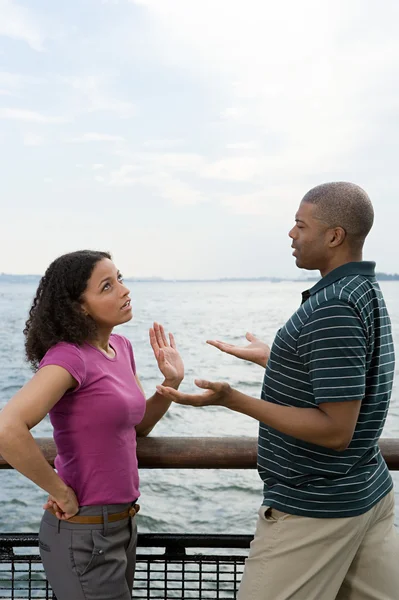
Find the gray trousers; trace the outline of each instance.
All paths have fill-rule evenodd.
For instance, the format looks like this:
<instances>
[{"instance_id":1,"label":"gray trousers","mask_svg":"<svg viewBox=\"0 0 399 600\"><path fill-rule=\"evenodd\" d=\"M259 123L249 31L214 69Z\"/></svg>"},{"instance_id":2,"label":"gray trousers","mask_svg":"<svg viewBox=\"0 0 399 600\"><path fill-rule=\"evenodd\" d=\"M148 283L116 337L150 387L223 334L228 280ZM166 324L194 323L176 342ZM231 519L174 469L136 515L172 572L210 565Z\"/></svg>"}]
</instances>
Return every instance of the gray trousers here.
<instances>
[{"instance_id":1,"label":"gray trousers","mask_svg":"<svg viewBox=\"0 0 399 600\"><path fill-rule=\"evenodd\" d=\"M112 523L108 523L107 514L123 512L132 504L116 504L104 506L85 506L80 508L79 516L104 515L104 524L95 525L70 523L59 520L49 512L45 510L41 523L39 535L40 552L46 575L58 600L131 600L135 565L137 537L137 529L135 518L128 518Z\"/></svg>"}]
</instances>

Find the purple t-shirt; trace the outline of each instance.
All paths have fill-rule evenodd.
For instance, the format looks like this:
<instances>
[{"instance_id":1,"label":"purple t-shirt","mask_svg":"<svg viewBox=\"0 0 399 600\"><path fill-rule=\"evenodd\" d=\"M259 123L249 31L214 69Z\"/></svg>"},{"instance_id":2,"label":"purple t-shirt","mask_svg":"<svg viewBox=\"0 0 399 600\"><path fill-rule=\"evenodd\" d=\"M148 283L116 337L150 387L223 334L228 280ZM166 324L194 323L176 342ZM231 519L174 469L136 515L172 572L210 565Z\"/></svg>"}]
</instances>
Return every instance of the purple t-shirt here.
<instances>
[{"instance_id":1,"label":"purple t-shirt","mask_svg":"<svg viewBox=\"0 0 399 600\"><path fill-rule=\"evenodd\" d=\"M77 387L63 396L51 410L49 414L54 430L54 438L57 449L55 466L59 475L65 483L74 489L80 506L122 503L128 503L139 497L139 481L136 448L136 425L140 423L145 413L145 398L135 379L135 365L132 347L129 341L123 336L112 334L109 342L116 356L111 359L98 349L86 343L82 346L61 342L49 349L40 363L39 369L49 365L58 365L67 370L78 382Z\"/></svg>"}]
</instances>

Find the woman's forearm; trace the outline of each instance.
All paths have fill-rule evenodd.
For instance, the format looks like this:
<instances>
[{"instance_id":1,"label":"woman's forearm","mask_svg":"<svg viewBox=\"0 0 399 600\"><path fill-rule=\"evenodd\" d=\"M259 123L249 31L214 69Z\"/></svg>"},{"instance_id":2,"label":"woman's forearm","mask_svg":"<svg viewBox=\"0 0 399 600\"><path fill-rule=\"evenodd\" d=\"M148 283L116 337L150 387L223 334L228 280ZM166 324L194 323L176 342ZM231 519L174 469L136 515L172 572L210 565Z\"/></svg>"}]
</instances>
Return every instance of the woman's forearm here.
<instances>
[{"instance_id":1,"label":"woman's forearm","mask_svg":"<svg viewBox=\"0 0 399 600\"><path fill-rule=\"evenodd\" d=\"M6 424L0 428L0 452L4 459L15 469L28 478L45 491L57 499L62 500L66 494L67 486L55 472L45 458L26 425L21 423L20 425L12 425Z\"/></svg>"},{"instance_id":2,"label":"woman's forearm","mask_svg":"<svg viewBox=\"0 0 399 600\"><path fill-rule=\"evenodd\" d=\"M157 392L154 395L147 399L146 404L146 409L144 417L140 424L136 426L136 432L138 436L147 436L158 422L165 414L168 410L171 404L171 400L169 400ZM178 389L180 383L168 382L166 379L162 385Z\"/></svg>"}]
</instances>

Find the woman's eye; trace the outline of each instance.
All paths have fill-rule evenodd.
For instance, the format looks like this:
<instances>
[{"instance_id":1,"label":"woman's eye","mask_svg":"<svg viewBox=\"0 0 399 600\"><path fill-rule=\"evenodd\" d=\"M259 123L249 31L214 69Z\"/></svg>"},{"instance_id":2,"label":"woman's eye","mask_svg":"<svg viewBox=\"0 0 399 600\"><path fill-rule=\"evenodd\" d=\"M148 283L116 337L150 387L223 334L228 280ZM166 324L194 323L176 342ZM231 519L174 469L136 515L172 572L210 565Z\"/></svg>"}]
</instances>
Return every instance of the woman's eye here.
<instances>
[{"instance_id":1,"label":"woman's eye","mask_svg":"<svg viewBox=\"0 0 399 600\"><path fill-rule=\"evenodd\" d=\"M123 282L123 275L121 274L118 275L118 280L119 282Z\"/></svg>"},{"instance_id":2,"label":"woman's eye","mask_svg":"<svg viewBox=\"0 0 399 600\"><path fill-rule=\"evenodd\" d=\"M110 288L110 284L108 283L106 283L103 287L103 291L105 291Z\"/></svg>"}]
</instances>

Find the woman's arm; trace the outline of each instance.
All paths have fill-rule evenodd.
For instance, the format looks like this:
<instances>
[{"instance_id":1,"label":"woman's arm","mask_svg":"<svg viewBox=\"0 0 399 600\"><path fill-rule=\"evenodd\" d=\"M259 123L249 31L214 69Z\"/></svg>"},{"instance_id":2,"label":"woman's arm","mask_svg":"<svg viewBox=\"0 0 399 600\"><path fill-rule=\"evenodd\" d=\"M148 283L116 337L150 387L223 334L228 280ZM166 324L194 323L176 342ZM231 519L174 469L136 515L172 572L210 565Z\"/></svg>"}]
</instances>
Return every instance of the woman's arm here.
<instances>
[{"instance_id":1,"label":"woman's arm","mask_svg":"<svg viewBox=\"0 0 399 600\"><path fill-rule=\"evenodd\" d=\"M54 499L63 512L58 518L68 519L78 511L78 505L74 491L64 483L49 464L30 433L30 429L40 422L67 391L78 384L66 369L55 365L50 365L42 368L32 378L8 403L0 413L0 452L9 464L44 490Z\"/></svg>"},{"instance_id":2,"label":"woman's arm","mask_svg":"<svg viewBox=\"0 0 399 600\"><path fill-rule=\"evenodd\" d=\"M140 424L136 426L136 431L138 436L147 436L152 430L158 421L162 418L169 408L171 404L171 400L169 400L157 392L154 395L147 399L146 404L146 410L145 415ZM179 383L169 382L169 384L165 378L163 385L177 390L179 386ZM141 383L138 377L136 376L137 383L143 392L144 393Z\"/></svg>"}]
</instances>

